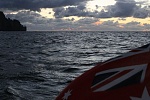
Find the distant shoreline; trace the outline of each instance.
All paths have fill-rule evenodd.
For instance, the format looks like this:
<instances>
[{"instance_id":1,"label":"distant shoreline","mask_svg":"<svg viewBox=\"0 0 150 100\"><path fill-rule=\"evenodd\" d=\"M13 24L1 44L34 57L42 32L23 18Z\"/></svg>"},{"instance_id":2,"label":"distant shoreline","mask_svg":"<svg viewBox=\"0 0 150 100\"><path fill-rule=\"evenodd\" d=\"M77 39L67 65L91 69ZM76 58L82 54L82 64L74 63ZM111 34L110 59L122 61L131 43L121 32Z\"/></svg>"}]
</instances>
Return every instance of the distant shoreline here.
<instances>
[{"instance_id":1,"label":"distant shoreline","mask_svg":"<svg viewBox=\"0 0 150 100\"><path fill-rule=\"evenodd\" d=\"M76 30L70 31L61 31L57 30L59 31L55 30L50 31L52 30L29 30L26 32L150 32L150 31L81 31L83 30L79 31L80 30L74 31Z\"/></svg>"}]
</instances>

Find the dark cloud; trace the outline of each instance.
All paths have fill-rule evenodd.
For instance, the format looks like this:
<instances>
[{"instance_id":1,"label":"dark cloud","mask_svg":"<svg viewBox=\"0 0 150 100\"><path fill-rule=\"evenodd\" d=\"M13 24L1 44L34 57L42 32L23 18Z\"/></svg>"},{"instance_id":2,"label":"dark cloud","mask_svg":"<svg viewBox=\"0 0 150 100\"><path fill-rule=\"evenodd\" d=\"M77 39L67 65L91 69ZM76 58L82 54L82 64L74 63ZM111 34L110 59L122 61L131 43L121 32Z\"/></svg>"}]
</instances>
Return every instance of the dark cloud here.
<instances>
[{"instance_id":1,"label":"dark cloud","mask_svg":"<svg viewBox=\"0 0 150 100\"><path fill-rule=\"evenodd\" d=\"M53 11L55 12L54 15L56 18L59 18L73 16L79 16L77 17L83 16L81 17L86 16L87 16L89 12L87 12L85 11L86 7L85 8L86 4L84 3L80 3L79 5L71 7L67 7L67 8L62 7L54 8Z\"/></svg>"},{"instance_id":2,"label":"dark cloud","mask_svg":"<svg viewBox=\"0 0 150 100\"><path fill-rule=\"evenodd\" d=\"M117 0L116 4L113 6L108 7L108 12L110 12L112 17L128 17L132 16L137 6L136 7L136 2L132 0L128 0L128 2L125 0Z\"/></svg>"},{"instance_id":3,"label":"dark cloud","mask_svg":"<svg viewBox=\"0 0 150 100\"><path fill-rule=\"evenodd\" d=\"M79 20L75 23L81 24L79 25L83 25L86 24L84 25L90 24L90 25L95 22L99 20L98 19L92 18L83 18Z\"/></svg>"},{"instance_id":4,"label":"dark cloud","mask_svg":"<svg viewBox=\"0 0 150 100\"><path fill-rule=\"evenodd\" d=\"M126 26L130 26L128 27L135 25L133 26L137 25L140 25L142 23L134 21L133 21L128 23L127 22Z\"/></svg>"},{"instance_id":5,"label":"dark cloud","mask_svg":"<svg viewBox=\"0 0 150 100\"><path fill-rule=\"evenodd\" d=\"M145 9L147 8L136 5L139 4L143 5L142 4L146 2L136 2L133 0L116 0L116 1L115 5L108 6L105 8L105 12L103 9L100 13L99 11L99 18L103 18L114 17L119 17L123 18L128 17L132 17L132 16L136 18L144 18L148 17L148 13L150 13Z\"/></svg>"},{"instance_id":6,"label":"dark cloud","mask_svg":"<svg viewBox=\"0 0 150 100\"><path fill-rule=\"evenodd\" d=\"M109 30L111 31L115 30L115 31L119 30L117 31L135 30L149 30L150 24L144 24L142 26L140 22L130 22L126 24L121 24L122 27L120 27L120 23L118 21L110 20L99 23L101 24L96 24L96 22L99 22L99 19L91 17L84 17L76 21L74 18L70 19L62 19L58 18L54 19L46 18L42 17L39 13L35 13L34 11L21 11L16 14L7 14L6 16L12 19L18 19L22 24L27 26L28 28L28 30L38 30L42 31L51 30L69 30L89 30L93 31L97 30L106 31L104 30L109 31Z\"/></svg>"},{"instance_id":7,"label":"dark cloud","mask_svg":"<svg viewBox=\"0 0 150 100\"><path fill-rule=\"evenodd\" d=\"M67 7L61 7L55 8L53 9L54 13L54 15L56 18L60 18L72 16L84 17L88 17L103 18L110 18L111 17L109 13L104 11L103 9L101 12L100 12L96 10L94 11L88 11L86 8L86 3L81 3L75 6L65 8Z\"/></svg>"},{"instance_id":8,"label":"dark cloud","mask_svg":"<svg viewBox=\"0 0 150 100\"><path fill-rule=\"evenodd\" d=\"M22 11L20 12L16 13L18 14L8 14L5 16L13 19L17 19L24 23L25 22L29 22L33 23L35 19L36 21L37 18L40 19L43 17L41 15L32 11Z\"/></svg>"},{"instance_id":9,"label":"dark cloud","mask_svg":"<svg viewBox=\"0 0 150 100\"><path fill-rule=\"evenodd\" d=\"M14 10L31 9L29 10L40 10L41 2L40 0L0 0L0 8L4 8Z\"/></svg>"},{"instance_id":10,"label":"dark cloud","mask_svg":"<svg viewBox=\"0 0 150 100\"><path fill-rule=\"evenodd\" d=\"M123 25L124 29L135 31L137 31L144 30L144 26L142 26L140 22L133 21L128 23L127 23Z\"/></svg>"},{"instance_id":11,"label":"dark cloud","mask_svg":"<svg viewBox=\"0 0 150 100\"><path fill-rule=\"evenodd\" d=\"M33 11L20 11L16 14L6 14L6 17L8 17L12 19L18 19L22 24L27 26L28 28L28 30L45 30L43 31L48 30L56 30L67 29L69 27L74 27L73 23L74 19L75 18L69 19L61 19L57 18L57 19L46 18L41 15L40 14Z\"/></svg>"},{"instance_id":12,"label":"dark cloud","mask_svg":"<svg viewBox=\"0 0 150 100\"><path fill-rule=\"evenodd\" d=\"M93 14L93 18L95 16L97 18L111 18L112 17L110 12L106 11L104 9L100 11L101 12L95 11Z\"/></svg>"},{"instance_id":13,"label":"dark cloud","mask_svg":"<svg viewBox=\"0 0 150 100\"><path fill-rule=\"evenodd\" d=\"M144 8L138 8L140 9L136 10L133 16L136 18L144 18L148 17L148 16L150 13L149 11Z\"/></svg>"},{"instance_id":14,"label":"dark cloud","mask_svg":"<svg viewBox=\"0 0 150 100\"><path fill-rule=\"evenodd\" d=\"M86 8L86 4L80 3L82 4L76 5L78 6L68 7L67 8L61 7L55 8L53 9L54 13L54 15L56 18L60 18L72 16L84 17L88 17L103 18L110 18L111 17L109 13L104 11L103 9L101 12L94 10L96 11L88 11Z\"/></svg>"},{"instance_id":15,"label":"dark cloud","mask_svg":"<svg viewBox=\"0 0 150 100\"><path fill-rule=\"evenodd\" d=\"M136 18L144 18L148 17L148 16L150 13L146 8L147 7L142 7L137 5L137 4L141 4L146 2L136 2L133 0L116 0L116 1L115 5L111 5L104 8L104 9L100 11L94 10L96 11L88 11L85 6L87 5L83 5L79 4L80 5L72 7L64 8L63 7L55 8L53 11L55 12L54 15L56 18L68 17L70 16L87 17L104 18L120 17L123 18L128 17L132 17L132 16ZM84 9L81 9L77 6L81 6Z\"/></svg>"},{"instance_id":16,"label":"dark cloud","mask_svg":"<svg viewBox=\"0 0 150 100\"><path fill-rule=\"evenodd\" d=\"M143 24L140 22L133 21L128 23L127 23L121 26L125 27L123 28L124 30L137 31L150 31L149 26L150 28L150 24L145 24L147 23Z\"/></svg>"},{"instance_id":17,"label":"dark cloud","mask_svg":"<svg viewBox=\"0 0 150 100\"><path fill-rule=\"evenodd\" d=\"M118 21L114 22L114 21L109 20L104 22L103 21L102 25L112 26L116 26L119 25Z\"/></svg>"},{"instance_id":18,"label":"dark cloud","mask_svg":"<svg viewBox=\"0 0 150 100\"><path fill-rule=\"evenodd\" d=\"M86 2L92 0L0 0L0 9L2 9L2 12L5 8L5 11L14 10L12 11L25 10L36 11L40 11L41 8L53 8L54 14L54 15L56 18L60 18L72 16L85 17L105 18L118 17L132 17L132 16L136 18L145 18L149 16L150 14L150 12L146 9L149 9L149 6L142 7L138 5L146 4L146 0L145 2L137 2L133 0L116 0L116 2L114 5L110 5L106 7L104 7L104 9L100 11L94 10L96 11L88 11L88 9L86 7ZM98 7L99 9L98 5L95 5L97 9ZM66 7L67 6L69 7Z\"/></svg>"},{"instance_id":19,"label":"dark cloud","mask_svg":"<svg viewBox=\"0 0 150 100\"><path fill-rule=\"evenodd\" d=\"M41 7L42 8L52 8L59 7L63 6L76 5L82 2L87 1L89 0L0 0L0 8L2 8L14 10L20 10L25 9L35 11L39 11Z\"/></svg>"},{"instance_id":20,"label":"dark cloud","mask_svg":"<svg viewBox=\"0 0 150 100\"><path fill-rule=\"evenodd\" d=\"M144 29L149 30L150 32L150 24L144 24Z\"/></svg>"},{"instance_id":21,"label":"dark cloud","mask_svg":"<svg viewBox=\"0 0 150 100\"><path fill-rule=\"evenodd\" d=\"M8 17L12 19L18 19L22 24L27 26L29 31L30 30L65 30L69 29L74 30L122 30L142 30L146 29L148 30L150 26L149 24L145 24L141 25L141 23L137 22L131 22L120 26L120 23L116 21L110 20L96 24L96 22L99 22L99 18L105 18L120 17L117 19L121 20L125 20L126 17L145 18L150 16L150 11L146 10L150 7L145 7L139 5L143 3L141 2L136 2L133 0L116 0L116 4L108 6L104 8L104 9L100 11L96 10L90 11L86 8L86 4L85 0L0 0L0 9L5 10L6 17ZM55 18L51 19L52 18L46 18L41 15L37 12L35 12L41 9L39 8L53 8ZM63 17L68 17L71 16L76 16L81 17L78 21L73 18L71 19L63 19ZM71 6L66 6L68 5L73 5ZM27 9L25 10L20 10L22 9ZM13 12L11 11L17 11L15 12L11 13Z\"/></svg>"},{"instance_id":22,"label":"dark cloud","mask_svg":"<svg viewBox=\"0 0 150 100\"><path fill-rule=\"evenodd\" d=\"M23 25L27 26L28 30L32 30L36 29L37 31L38 27L41 27L41 30L44 30L46 26L47 28L51 23L53 20L54 19L46 18L44 17L39 14L32 11L21 11L16 14L6 14L6 17L8 17L12 19L16 19L20 21ZM37 29L35 28L37 25Z\"/></svg>"}]
</instances>

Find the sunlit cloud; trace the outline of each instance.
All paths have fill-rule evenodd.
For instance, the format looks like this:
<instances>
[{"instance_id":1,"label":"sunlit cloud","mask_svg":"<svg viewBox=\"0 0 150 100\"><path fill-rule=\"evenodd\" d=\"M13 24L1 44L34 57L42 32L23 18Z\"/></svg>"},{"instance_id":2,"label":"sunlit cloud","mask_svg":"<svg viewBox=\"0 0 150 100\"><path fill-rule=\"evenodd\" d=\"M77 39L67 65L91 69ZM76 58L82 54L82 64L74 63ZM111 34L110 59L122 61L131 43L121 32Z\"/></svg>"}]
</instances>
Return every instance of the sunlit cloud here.
<instances>
[{"instance_id":1,"label":"sunlit cloud","mask_svg":"<svg viewBox=\"0 0 150 100\"><path fill-rule=\"evenodd\" d=\"M97 21L92 24L97 26L102 24L104 22L101 21Z\"/></svg>"},{"instance_id":2,"label":"sunlit cloud","mask_svg":"<svg viewBox=\"0 0 150 100\"><path fill-rule=\"evenodd\" d=\"M65 30L63 31L70 30L122 30L148 30L148 28L150 24L150 0L37 0L33 2L34 1L28 0L1 0L0 3L0 10L1 10L5 13L6 17L8 17L14 19L18 19L22 24L27 26L29 31L30 30L59 30L57 31ZM20 4L24 4L25 5L20 5Z\"/></svg>"}]
</instances>

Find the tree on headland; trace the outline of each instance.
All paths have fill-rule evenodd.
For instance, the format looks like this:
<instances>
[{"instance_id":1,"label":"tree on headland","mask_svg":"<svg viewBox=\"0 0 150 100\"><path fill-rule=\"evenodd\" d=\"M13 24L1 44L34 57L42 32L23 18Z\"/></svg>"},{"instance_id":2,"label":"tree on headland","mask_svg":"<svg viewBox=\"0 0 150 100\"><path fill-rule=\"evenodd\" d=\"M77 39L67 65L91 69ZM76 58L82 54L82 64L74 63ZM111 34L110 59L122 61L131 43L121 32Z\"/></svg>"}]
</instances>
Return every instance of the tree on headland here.
<instances>
[{"instance_id":1,"label":"tree on headland","mask_svg":"<svg viewBox=\"0 0 150 100\"><path fill-rule=\"evenodd\" d=\"M1 10L0 13L0 31L26 31L26 29L27 31L26 26L21 25L21 23L17 20L15 19L13 20L9 18L6 18L3 12Z\"/></svg>"}]
</instances>

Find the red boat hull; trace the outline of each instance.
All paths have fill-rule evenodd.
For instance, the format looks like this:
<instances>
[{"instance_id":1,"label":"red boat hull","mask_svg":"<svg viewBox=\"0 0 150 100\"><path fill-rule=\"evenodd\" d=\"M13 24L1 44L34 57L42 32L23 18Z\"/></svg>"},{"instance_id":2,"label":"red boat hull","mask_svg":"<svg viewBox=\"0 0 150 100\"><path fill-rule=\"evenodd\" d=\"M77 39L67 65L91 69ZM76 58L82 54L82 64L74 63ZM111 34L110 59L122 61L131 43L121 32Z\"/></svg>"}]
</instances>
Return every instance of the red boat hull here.
<instances>
[{"instance_id":1,"label":"red boat hull","mask_svg":"<svg viewBox=\"0 0 150 100\"><path fill-rule=\"evenodd\" d=\"M150 100L150 63L150 53L149 49L150 47L149 45L145 45L145 46L135 49L118 57L112 59L97 65L77 78L66 87L59 95L56 99L57 100Z\"/></svg>"}]
</instances>

